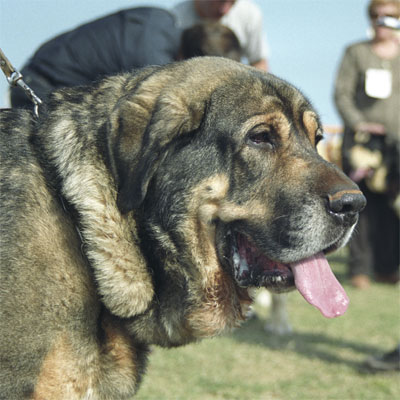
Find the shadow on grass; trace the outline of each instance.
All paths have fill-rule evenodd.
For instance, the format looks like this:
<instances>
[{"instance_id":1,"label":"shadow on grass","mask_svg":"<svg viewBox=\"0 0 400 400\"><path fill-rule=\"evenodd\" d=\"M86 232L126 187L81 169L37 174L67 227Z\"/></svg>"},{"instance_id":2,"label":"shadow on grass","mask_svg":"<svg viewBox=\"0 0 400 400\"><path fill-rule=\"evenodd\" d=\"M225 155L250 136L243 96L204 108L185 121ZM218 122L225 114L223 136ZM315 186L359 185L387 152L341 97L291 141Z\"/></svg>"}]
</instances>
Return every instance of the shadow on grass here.
<instances>
[{"instance_id":1,"label":"shadow on grass","mask_svg":"<svg viewBox=\"0 0 400 400\"><path fill-rule=\"evenodd\" d=\"M309 359L319 359L328 363L346 365L360 372L363 372L363 365L356 357L352 358L346 350L356 353L360 353L365 357L381 353L383 349L378 347L364 344L356 341L351 341L319 333L303 332L296 331L291 334L280 336L265 332L263 328L265 321L258 319L251 319L240 328L232 333L233 339L239 342L264 346L268 348L272 351L282 351L282 350L295 352Z\"/></svg>"}]
</instances>

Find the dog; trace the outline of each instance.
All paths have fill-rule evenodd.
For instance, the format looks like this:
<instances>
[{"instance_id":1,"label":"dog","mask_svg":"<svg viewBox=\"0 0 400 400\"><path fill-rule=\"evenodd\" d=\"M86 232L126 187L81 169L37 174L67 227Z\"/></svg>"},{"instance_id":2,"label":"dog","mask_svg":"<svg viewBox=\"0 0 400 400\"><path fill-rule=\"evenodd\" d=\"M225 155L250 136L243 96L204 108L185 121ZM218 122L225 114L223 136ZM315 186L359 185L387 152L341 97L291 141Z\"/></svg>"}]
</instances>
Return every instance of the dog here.
<instances>
[{"instance_id":1,"label":"dog","mask_svg":"<svg viewBox=\"0 0 400 400\"><path fill-rule=\"evenodd\" d=\"M298 90L277 77L225 58L201 57L160 67L156 66L104 79L90 86L56 90L40 112L38 121L27 110L3 110L0 114L2 162L1 199L1 397L43 399L122 399L134 395L144 374L150 345L174 347L219 334L240 325L252 301L248 288L263 287L282 293L296 288L328 318L342 314L347 307L348 299L330 270L324 254L346 244L366 200L356 185L333 165L323 160L314 149L322 134L319 118L308 100Z\"/></svg>"}]
</instances>

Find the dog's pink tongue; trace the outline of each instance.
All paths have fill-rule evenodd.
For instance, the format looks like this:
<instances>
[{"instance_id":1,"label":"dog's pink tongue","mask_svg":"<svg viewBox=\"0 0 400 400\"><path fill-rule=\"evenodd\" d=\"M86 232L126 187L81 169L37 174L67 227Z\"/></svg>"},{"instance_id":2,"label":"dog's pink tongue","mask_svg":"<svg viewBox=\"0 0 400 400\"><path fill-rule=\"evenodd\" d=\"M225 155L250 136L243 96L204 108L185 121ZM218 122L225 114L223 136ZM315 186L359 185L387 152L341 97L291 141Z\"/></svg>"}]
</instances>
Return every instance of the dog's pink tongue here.
<instances>
[{"instance_id":1,"label":"dog's pink tongue","mask_svg":"<svg viewBox=\"0 0 400 400\"><path fill-rule=\"evenodd\" d=\"M295 282L296 287L305 299L312 305L319 309L324 316L328 318L332 318L344 314L347 309L349 302L347 295L342 287L334 275L323 253L318 253L316 255L304 260L291 264L291 267L294 274Z\"/></svg>"}]
</instances>

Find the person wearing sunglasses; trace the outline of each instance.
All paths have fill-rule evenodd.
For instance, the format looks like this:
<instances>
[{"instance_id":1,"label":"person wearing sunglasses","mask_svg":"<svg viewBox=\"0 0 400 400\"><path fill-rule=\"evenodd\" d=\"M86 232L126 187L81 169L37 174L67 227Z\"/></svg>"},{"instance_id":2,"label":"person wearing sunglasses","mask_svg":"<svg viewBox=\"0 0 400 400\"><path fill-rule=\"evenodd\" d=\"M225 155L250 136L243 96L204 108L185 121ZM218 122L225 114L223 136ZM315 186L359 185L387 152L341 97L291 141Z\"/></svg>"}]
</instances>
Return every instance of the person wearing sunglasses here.
<instances>
[{"instance_id":1,"label":"person wearing sunglasses","mask_svg":"<svg viewBox=\"0 0 400 400\"><path fill-rule=\"evenodd\" d=\"M368 201L366 209L361 213L359 223L350 244L349 272L353 286L360 288L368 288L372 275L378 281L395 284L399 279L399 190L400 108L400 37L397 29L400 16L400 0L371 0L368 6L368 14L373 34L372 39L352 44L346 48L338 70L335 87L335 103L344 125L344 132L342 154L344 171L354 180L358 182Z\"/></svg>"}]
</instances>

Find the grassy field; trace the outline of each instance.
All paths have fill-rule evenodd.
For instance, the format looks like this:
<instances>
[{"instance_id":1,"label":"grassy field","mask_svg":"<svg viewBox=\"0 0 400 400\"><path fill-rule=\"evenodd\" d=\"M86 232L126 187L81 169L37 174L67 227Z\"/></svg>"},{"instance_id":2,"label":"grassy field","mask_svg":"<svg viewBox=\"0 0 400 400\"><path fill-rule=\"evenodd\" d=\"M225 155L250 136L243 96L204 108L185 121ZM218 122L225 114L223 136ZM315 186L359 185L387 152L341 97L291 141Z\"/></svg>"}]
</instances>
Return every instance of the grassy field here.
<instances>
[{"instance_id":1,"label":"grassy field","mask_svg":"<svg viewBox=\"0 0 400 400\"><path fill-rule=\"evenodd\" d=\"M254 400L258 399L273 400L325 399L384 400L400 399L400 373L371 374L363 366L363 361L368 357L392 349L400 338L399 287L375 284L369 289L363 291L352 289L346 280L344 262L345 252L330 258L330 264L350 297L350 307L344 316L331 320L326 319L315 309L307 304L299 293L294 292L289 295L288 306L290 317L294 330L292 334L280 337L266 333L263 328L266 312L260 312L260 318L250 320L233 333L222 337L205 340L200 343L170 350L155 348L150 358L148 372L135 399L163 399L202 400L227 399Z\"/></svg>"}]
</instances>

